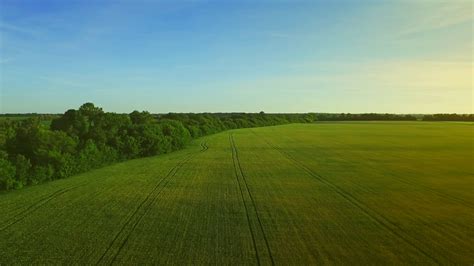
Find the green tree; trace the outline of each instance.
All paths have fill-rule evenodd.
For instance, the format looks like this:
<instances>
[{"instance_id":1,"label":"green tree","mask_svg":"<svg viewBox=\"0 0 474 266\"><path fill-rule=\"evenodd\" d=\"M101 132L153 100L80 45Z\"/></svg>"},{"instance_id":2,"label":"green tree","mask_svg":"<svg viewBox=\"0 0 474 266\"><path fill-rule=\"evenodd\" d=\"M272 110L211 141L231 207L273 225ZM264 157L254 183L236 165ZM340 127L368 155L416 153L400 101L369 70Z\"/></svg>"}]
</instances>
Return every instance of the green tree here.
<instances>
[{"instance_id":1,"label":"green tree","mask_svg":"<svg viewBox=\"0 0 474 266\"><path fill-rule=\"evenodd\" d=\"M16 157L15 163L16 173L16 181L18 182L18 186L23 187L23 186L29 184L27 183L31 183L30 178L31 178L30 173L31 175L30 171L32 166L30 160L24 156L20 154L19 153Z\"/></svg>"},{"instance_id":2,"label":"green tree","mask_svg":"<svg viewBox=\"0 0 474 266\"><path fill-rule=\"evenodd\" d=\"M155 120L153 116L148 112L146 111L140 112L136 110L129 114L131 120L133 124L144 124L153 123Z\"/></svg>"},{"instance_id":3,"label":"green tree","mask_svg":"<svg viewBox=\"0 0 474 266\"><path fill-rule=\"evenodd\" d=\"M8 190L14 187L15 183L15 168L8 160L1 158L0 159L0 188L3 189Z\"/></svg>"}]
</instances>

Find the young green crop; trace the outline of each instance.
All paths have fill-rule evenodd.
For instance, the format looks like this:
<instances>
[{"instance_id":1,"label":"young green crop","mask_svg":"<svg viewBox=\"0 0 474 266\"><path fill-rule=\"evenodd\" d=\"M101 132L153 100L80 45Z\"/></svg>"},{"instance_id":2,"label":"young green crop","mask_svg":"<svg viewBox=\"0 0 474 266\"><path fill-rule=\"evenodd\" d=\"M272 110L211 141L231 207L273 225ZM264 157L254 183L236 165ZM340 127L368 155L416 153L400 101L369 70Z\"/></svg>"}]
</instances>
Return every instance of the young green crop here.
<instances>
[{"instance_id":1,"label":"young green crop","mask_svg":"<svg viewBox=\"0 0 474 266\"><path fill-rule=\"evenodd\" d=\"M62 180L0 194L0 264L22 263L27 264L60 264L64 263L97 264L365 264L471 264L473 259L474 205L473 132L471 123L387 122L330 122L313 124L300 124L228 131L196 140L191 147L170 154L124 162Z\"/></svg>"}]
</instances>

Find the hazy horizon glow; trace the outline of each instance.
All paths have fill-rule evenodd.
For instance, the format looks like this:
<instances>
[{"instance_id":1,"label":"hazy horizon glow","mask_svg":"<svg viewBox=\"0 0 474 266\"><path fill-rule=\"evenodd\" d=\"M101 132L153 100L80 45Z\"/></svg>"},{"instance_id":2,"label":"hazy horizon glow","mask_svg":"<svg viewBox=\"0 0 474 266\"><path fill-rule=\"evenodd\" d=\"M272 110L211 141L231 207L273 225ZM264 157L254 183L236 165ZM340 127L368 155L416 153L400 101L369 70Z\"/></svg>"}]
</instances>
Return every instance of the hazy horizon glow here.
<instances>
[{"instance_id":1,"label":"hazy horizon glow","mask_svg":"<svg viewBox=\"0 0 474 266\"><path fill-rule=\"evenodd\" d=\"M208 1L30 1L0 0L0 113L61 113L70 108L76 108L85 102L92 102L108 111L127 112L134 110L147 110L154 113L177 112L335 112L422 113L473 113L473 7L471 1Z\"/></svg>"}]
</instances>

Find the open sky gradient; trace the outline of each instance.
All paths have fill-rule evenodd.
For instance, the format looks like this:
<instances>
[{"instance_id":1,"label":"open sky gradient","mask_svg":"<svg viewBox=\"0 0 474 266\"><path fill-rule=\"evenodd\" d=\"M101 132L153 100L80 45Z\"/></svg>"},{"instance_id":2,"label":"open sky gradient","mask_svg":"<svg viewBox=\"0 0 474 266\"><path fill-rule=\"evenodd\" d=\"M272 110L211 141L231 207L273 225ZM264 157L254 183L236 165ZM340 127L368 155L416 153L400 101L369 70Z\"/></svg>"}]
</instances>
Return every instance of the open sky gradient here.
<instances>
[{"instance_id":1,"label":"open sky gradient","mask_svg":"<svg viewBox=\"0 0 474 266\"><path fill-rule=\"evenodd\" d=\"M233 111L256 112L348 112L435 113L442 112L473 113L473 5L471 1L289 1L238 1L234 0L212 1L154 1L150 0L126 1L0 0L0 113L35 112L58 113L90 101L108 111L129 112L136 109L154 112L228 112Z\"/></svg>"}]
</instances>

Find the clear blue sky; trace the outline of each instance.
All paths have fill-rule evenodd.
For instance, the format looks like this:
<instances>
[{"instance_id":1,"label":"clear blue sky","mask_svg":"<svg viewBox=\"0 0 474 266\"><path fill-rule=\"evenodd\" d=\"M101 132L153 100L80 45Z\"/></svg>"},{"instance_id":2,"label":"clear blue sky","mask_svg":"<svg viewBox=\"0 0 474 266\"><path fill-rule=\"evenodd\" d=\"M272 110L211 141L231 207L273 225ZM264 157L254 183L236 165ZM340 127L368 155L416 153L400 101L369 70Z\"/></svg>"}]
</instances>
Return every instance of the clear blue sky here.
<instances>
[{"instance_id":1,"label":"clear blue sky","mask_svg":"<svg viewBox=\"0 0 474 266\"><path fill-rule=\"evenodd\" d=\"M224 112L235 111L256 112L262 110L269 112L379 112L412 113L451 112L472 113L473 10L471 1L227 1L106 1L0 0L0 57L1 113L22 112L62 112L90 101L109 111L128 112L136 109L154 112Z\"/></svg>"}]
</instances>

